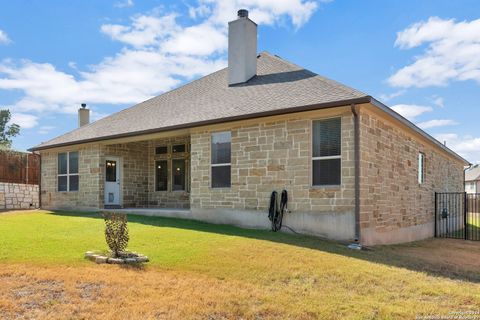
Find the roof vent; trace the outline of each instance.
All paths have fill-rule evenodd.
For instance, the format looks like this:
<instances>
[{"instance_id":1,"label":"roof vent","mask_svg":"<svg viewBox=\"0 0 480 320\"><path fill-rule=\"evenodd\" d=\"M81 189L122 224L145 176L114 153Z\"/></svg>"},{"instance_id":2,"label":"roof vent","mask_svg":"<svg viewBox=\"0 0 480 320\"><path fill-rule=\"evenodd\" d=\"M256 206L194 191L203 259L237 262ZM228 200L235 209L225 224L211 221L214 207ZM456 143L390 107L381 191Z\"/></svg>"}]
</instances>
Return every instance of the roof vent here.
<instances>
[{"instance_id":1,"label":"roof vent","mask_svg":"<svg viewBox=\"0 0 480 320\"><path fill-rule=\"evenodd\" d=\"M239 9L241 10L238 10L237 14L239 18L248 18L248 10L244 9Z\"/></svg>"}]
</instances>

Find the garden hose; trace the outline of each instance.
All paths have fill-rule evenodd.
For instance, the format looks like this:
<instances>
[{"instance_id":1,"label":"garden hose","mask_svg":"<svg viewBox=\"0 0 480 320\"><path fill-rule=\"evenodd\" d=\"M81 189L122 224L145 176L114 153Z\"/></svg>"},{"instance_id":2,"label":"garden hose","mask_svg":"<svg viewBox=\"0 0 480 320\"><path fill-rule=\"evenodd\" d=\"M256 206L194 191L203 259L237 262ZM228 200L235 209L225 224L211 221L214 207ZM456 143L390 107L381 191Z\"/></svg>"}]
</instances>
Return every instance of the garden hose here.
<instances>
[{"instance_id":1,"label":"garden hose","mask_svg":"<svg viewBox=\"0 0 480 320\"><path fill-rule=\"evenodd\" d=\"M278 193L274 190L271 195L270 202L268 217L271 222L271 229L275 232L279 231L282 227L283 216L287 208L288 198L288 194L286 190L283 190L281 194L280 205L278 202Z\"/></svg>"}]
</instances>

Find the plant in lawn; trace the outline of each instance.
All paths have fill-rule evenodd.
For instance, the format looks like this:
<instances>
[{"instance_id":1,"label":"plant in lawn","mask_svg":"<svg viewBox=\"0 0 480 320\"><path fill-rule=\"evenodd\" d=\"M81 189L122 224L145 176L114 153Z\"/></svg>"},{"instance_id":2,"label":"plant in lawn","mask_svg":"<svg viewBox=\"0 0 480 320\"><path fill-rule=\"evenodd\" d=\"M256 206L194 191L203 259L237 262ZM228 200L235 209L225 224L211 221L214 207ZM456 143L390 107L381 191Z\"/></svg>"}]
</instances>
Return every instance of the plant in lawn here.
<instances>
[{"instance_id":1,"label":"plant in lawn","mask_svg":"<svg viewBox=\"0 0 480 320\"><path fill-rule=\"evenodd\" d=\"M103 214L105 222L105 236L107 244L112 252L114 257L119 257L120 253L125 251L127 247L129 239L128 229L127 222L127 218L126 214L121 214L113 212L106 212Z\"/></svg>"}]
</instances>

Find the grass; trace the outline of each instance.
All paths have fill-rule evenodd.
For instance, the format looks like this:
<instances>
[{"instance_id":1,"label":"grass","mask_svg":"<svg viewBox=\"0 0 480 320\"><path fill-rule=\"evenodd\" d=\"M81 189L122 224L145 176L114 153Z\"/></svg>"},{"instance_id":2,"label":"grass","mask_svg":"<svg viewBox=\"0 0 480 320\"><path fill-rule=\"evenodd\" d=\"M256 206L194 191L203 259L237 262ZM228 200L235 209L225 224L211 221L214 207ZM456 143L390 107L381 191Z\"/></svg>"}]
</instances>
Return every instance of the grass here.
<instances>
[{"instance_id":1,"label":"grass","mask_svg":"<svg viewBox=\"0 0 480 320\"><path fill-rule=\"evenodd\" d=\"M445 315L457 311L480 311L480 243L450 240L425 241L407 245L378 247L372 250L359 252L346 249L345 245L316 238L257 230L250 230L177 219L129 216L130 243L128 248L148 255L151 261L143 269L108 265L96 265L83 259L83 252L93 249L106 250L103 235L103 220L96 214L37 212L31 213L0 214L0 313L8 317L45 318L117 318L168 319L172 318L195 319L312 319L321 318L338 319L413 318L418 315Z\"/></svg>"}]
</instances>

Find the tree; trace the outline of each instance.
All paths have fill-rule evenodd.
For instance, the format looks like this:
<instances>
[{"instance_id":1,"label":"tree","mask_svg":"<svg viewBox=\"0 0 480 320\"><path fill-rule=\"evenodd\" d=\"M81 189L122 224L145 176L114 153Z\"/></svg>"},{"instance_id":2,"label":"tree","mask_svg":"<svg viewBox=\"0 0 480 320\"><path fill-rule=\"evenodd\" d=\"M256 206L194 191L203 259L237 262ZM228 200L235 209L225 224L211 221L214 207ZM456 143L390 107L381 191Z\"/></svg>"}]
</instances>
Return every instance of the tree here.
<instances>
[{"instance_id":1,"label":"tree","mask_svg":"<svg viewBox=\"0 0 480 320\"><path fill-rule=\"evenodd\" d=\"M0 110L0 149L10 149L12 142L12 138L16 136L20 133L20 126L16 124L12 124L8 125L11 118L11 114L9 110Z\"/></svg>"}]
</instances>

